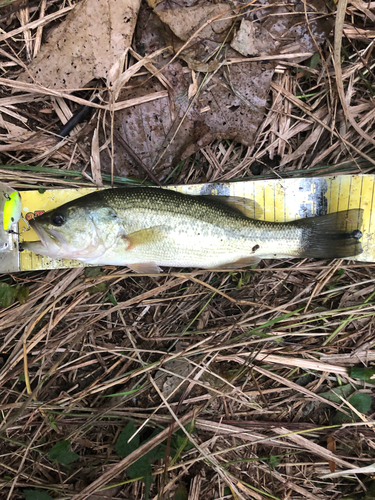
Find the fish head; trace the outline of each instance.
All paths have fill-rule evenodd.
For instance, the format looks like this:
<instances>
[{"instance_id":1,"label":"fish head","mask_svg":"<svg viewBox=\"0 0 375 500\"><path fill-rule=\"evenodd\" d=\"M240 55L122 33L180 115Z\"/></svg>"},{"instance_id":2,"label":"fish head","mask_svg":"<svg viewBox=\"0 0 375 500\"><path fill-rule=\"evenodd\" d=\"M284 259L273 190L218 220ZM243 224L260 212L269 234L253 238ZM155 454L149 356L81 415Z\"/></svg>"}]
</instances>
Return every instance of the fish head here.
<instances>
[{"instance_id":1,"label":"fish head","mask_svg":"<svg viewBox=\"0 0 375 500\"><path fill-rule=\"evenodd\" d=\"M121 221L117 214L108 206L101 206L83 205L77 200L45 213L31 220L30 224L39 237L41 241L27 242L22 245L24 249L52 258L60 258L75 259L84 262L89 262L99 258L108 250L123 233Z\"/></svg>"}]
</instances>

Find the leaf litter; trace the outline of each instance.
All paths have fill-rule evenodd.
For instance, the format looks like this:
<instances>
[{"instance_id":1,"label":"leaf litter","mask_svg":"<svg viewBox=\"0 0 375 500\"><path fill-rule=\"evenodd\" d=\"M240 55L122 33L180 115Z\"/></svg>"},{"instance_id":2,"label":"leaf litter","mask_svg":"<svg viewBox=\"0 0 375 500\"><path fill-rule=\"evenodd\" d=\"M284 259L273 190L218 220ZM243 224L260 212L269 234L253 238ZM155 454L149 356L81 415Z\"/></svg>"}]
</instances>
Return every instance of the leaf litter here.
<instances>
[{"instance_id":1,"label":"leaf litter","mask_svg":"<svg viewBox=\"0 0 375 500\"><path fill-rule=\"evenodd\" d=\"M105 0L105 1L87 0L82 2L78 2L67 16L49 35L47 41L41 48L37 56L28 67L26 72L19 76L19 81L32 82L53 89L80 89L86 86L94 79L106 79L109 71L118 59L131 44L134 29L140 4L139 0L122 2Z\"/></svg>"},{"instance_id":2,"label":"leaf litter","mask_svg":"<svg viewBox=\"0 0 375 500\"><path fill-rule=\"evenodd\" d=\"M198 5L181 8L164 9L165 2L160 2L153 13L141 6L140 20L135 34L137 53L150 53L168 44L173 47L175 55L161 57L154 63L170 84L169 97L115 114L114 126L140 159L162 180L168 176L176 165L215 140L233 140L248 146L252 145L259 126L263 118L271 81L274 74L274 64L258 61L254 62L238 59L239 53L231 48L229 43L233 37L234 25L241 16L230 9L230 4ZM272 25L266 28L255 20L242 19L241 26L245 22L250 23L259 47L257 54L272 56L285 46L284 51L288 54L312 53L316 43L321 43L328 31L326 20L314 24L315 38L309 35L305 25L303 33L304 42L297 48L282 39L291 29L293 22L289 16L289 20L276 28ZM122 99L134 98L163 88L162 84L147 76L143 80L139 78L130 88L123 91ZM135 174L136 163L126 152L115 148L114 163L118 165L122 175ZM189 97L190 86L194 81L199 90ZM109 171L109 159L102 164ZM300 42L298 34L292 33L292 37ZM237 36L235 46L242 50ZM188 63L189 72L183 62Z\"/></svg>"},{"instance_id":3,"label":"leaf litter","mask_svg":"<svg viewBox=\"0 0 375 500\"><path fill-rule=\"evenodd\" d=\"M319 499L372 498L375 487L373 477L374 433L373 412L374 335L373 266L347 262L302 261L263 261L257 268L241 272L175 271L152 278L109 266L87 273L81 269L25 273L0 277L5 308L0 309L0 363L1 423L0 496L8 499L109 498L232 498ZM78 187L107 181L141 183L153 173L157 182L193 182L350 172L373 171L373 145L360 130L373 134L373 64L371 56L373 35L372 4L354 1L331 3L258 2L244 8L228 3L227 28L196 31L208 20L195 14L184 41L156 13L165 10L173 23L173 9L206 8L210 3L182 1L177 4L149 0L149 8L140 7L133 45L107 67L91 89L84 90L92 77L86 69L74 93L59 84L53 89L17 80L31 56L48 46L42 36L72 10L62 2L33 4L20 16L3 12L0 40L2 71L0 105L2 136L0 178L16 188ZM54 136L83 104L94 110L61 144ZM359 128L345 120L342 97ZM342 87L338 93L335 78L338 61L341 65ZM335 63L333 67L333 22L337 31ZM240 110L250 123L230 120ZM337 36L343 35L341 58L337 56ZM126 448L131 428L137 447ZM264 85L260 92L242 81L248 78L255 86ZM93 92L100 95L99 104L90 103Z\"/></svg>"}]
</instances>

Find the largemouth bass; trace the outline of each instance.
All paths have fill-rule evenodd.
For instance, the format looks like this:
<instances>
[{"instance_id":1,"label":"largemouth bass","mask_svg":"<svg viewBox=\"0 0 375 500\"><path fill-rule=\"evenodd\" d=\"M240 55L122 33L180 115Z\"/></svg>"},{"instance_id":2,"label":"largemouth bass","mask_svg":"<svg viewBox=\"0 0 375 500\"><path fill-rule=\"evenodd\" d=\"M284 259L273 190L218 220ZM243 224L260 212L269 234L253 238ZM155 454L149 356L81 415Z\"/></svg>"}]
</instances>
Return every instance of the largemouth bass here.
<instances>
[{"instance_id":1,"label":"largemouth bass","mask_svg":"<svg viewBox=\"0 0 375 500\"><path fill-rule=\"evenodd\" d=\"M252 201L235 198L192 196L164 189L143 187L111 189L95 192L70 202L40 216L30 222L41 241L24 243L24 248L48 257L76 259L89 264L127 266L139 272L157 272L161 266L204 268L239 268L256 263L262 258L308 257L325 258L346 258L360 254L362 249L359 239L361 235L362 209L352 209L318 217L312 217L284 223L273 223L249 217L249 209L252 205Z\"/></svg>"}]
</instances>

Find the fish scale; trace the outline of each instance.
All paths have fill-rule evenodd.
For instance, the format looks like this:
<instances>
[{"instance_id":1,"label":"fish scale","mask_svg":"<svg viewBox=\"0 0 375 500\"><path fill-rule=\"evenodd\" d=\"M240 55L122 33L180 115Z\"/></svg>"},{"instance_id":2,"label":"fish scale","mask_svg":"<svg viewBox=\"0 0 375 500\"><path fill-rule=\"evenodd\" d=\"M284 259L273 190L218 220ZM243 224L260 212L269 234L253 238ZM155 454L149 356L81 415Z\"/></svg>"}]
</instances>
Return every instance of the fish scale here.
<instances>
[{"instance_id":1,"label":"fish scale","mask_svg":"<svg viewBox=\"0 0 375 500\"><path fill-rule=\"evenodd\" d=\"M35 219L32 224L42 241L28 243L27 248L50 257L73 258L88 263L102 265L128 265L139 271L155 269L159 266L214 268L221 267L241 267L258 262L262 258L287 257L317 257L322 258L339 257L343 258L360 254L362 250L359 240L363 212L358 208L318 217L313 217L285 223L268 222L248 217L249 200L243 200L218 197L191 196L159 188L121 188L95 192L68 203Z\"/></svg>"},{"instance_id":2,"label":"fish scale","mask_svg":"<svg viewBox=\"0 0 375 500\"><path fill-rule=\"evenodd\" d=\"M166 266L212 267L234 262L239 259L259 255L275 256L275 248L280 255L298 256L302 235L301 228L262 221L251 220L232 207L200 197L183 196L178 193L156 189L145 190L140 197L135 189L127 190L127 197L116 191L103 191L103 198L117 213L124 221L125 233L130 234L149 227L160 227L160 238L157 242L134 246L127 253L126 257L134 262L154 261ZM111 253L120 255L119 260L125 258L117 246ZM258 249L253 251L254 246Z\"/></svg>"}]
</instances>

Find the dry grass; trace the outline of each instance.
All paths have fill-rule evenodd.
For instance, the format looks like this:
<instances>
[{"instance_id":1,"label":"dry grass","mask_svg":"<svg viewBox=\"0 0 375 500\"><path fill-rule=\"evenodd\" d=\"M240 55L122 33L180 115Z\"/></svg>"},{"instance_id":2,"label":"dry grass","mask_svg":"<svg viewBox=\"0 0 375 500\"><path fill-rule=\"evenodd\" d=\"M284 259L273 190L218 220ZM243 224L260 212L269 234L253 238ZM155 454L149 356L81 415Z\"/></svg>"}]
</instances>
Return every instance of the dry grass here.
<instances>
[{"instance_id":1,"label":"dry grass","mask_svg":"<svg viewBox=\"0 0 375 500\"><path fill-rule=\"evenodd\" d=\"M350 377L351 366L374 366L374 274L375 264L292 260L264 261L256 269L234 272L201 271L187 272L173 270L157 276L134 275L126 269L106 267L94 278L81 269L23 273L0 276L0 281L30 287L29 301L0 310L1 339L0 360L0 499L24 499L24 490L37 490L57 499L147 499L144 481L128 468L154 450L150 499L313 499L374 498L373 469L367 467L375 462L374 406L365 414L358 404L347 403L342 387L361 397L373 394L372 384ZM169 184L282 176L374 172L374 83L372 50L375 30L372 3L345 0L329 6L336 21L336 32L319 51L320 63L289 63L287 58L280 59L273 82L266 116L252 148L228 141L216 142L179 165L168 179ZM65 3L44 1L25 8L16 1L0 11L6 29L0 36L2 159L0 178L16 188L85 186L92 182L125 183L131 180L100 173L99 140L90 141L93 130L115 112L114 102L89 103L91 92L72 94L14 81L16 76L39 50L43 29L70 9ZM53 136L71 116L72 110L83 103L97 109L76 134L58 143ZM118 453L119 434L131 422L136 426L139 444L122 457ZM151 71L168 90L168 83L153 67L150 56L139 63L130 58L127 74L122 75L121 86L136 72ZM48 455L54 445L69 440L69 449L78 455L68 466ZM336 419L341 409L348 420ZM133 103L116 103L117 110ZM336 477L324 477L334 472L342 472Z\"/></svg>"}]
</instances>

